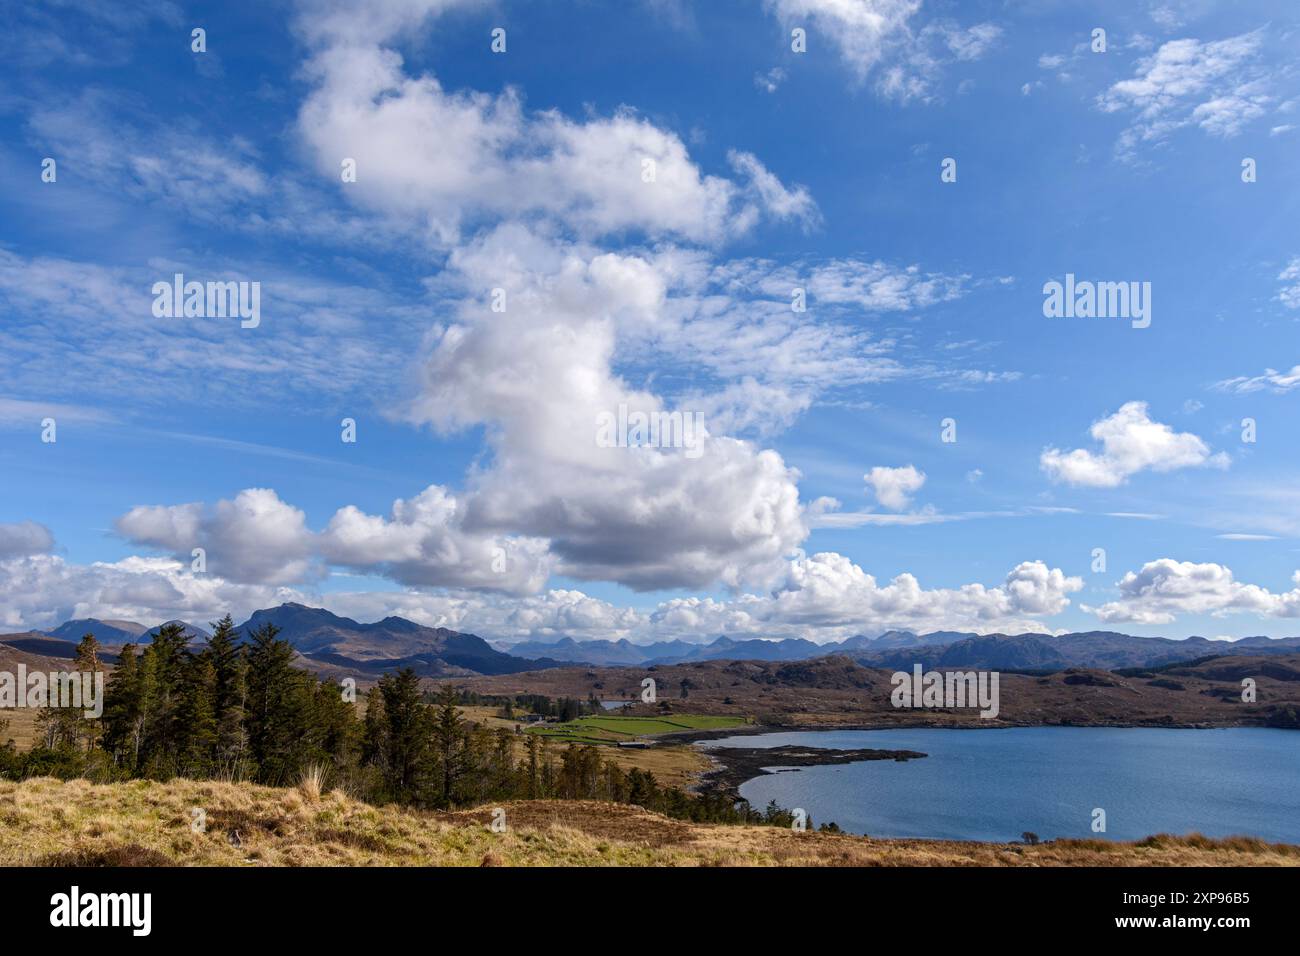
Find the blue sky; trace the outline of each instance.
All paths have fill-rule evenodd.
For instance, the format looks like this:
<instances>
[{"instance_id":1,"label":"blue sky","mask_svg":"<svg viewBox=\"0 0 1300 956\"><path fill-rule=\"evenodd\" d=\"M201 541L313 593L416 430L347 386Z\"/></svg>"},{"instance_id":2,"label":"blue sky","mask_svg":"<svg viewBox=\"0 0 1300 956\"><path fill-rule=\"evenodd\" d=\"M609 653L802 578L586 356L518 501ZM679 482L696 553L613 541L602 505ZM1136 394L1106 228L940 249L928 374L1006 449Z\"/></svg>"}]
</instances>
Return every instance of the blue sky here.
<instances>
[{"instance_id":1,"label":"blue sky","mask_svg":"<svg viewBox=\"0 0 1300 956\"><path fill-rule=\"evenodd\" d=\"M1286 3L926 3L904 0L637 3L309 2L262 4L126 4L111 17L91 3L34 4L3 13L0 132L0 625L16 631L81 616L206 620L295 598L368 621L392 613L500 638L790 636L827 640L894 627L991 631L1111 629L1172 636L1292 635L1300 609L1296 319L1300 319L1298 10ZM151 287L178 272L193 280L259 282L262 320L255 329L225 317L155 317ZM600 448L593 422L619 407L698 414L709 432L698 457L673 448ZM1082 280L1151 283L1151 318L1045 318L1043 284L1070 273ZM357 441L341 442L341 419L357 421ZM956 160L956 182L940 181L944 159Z\"/></svg>"}]
</instances>

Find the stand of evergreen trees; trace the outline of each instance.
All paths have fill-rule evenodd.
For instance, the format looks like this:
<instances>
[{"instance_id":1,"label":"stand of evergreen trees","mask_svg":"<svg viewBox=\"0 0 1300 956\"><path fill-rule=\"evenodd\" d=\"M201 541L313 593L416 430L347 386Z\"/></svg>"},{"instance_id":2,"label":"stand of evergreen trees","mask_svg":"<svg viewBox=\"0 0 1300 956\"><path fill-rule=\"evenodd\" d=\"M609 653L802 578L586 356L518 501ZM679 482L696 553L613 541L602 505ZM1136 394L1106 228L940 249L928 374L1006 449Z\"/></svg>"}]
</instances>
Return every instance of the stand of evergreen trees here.
<instances>
[{"instance_id":1,"label":"stand of evergreen trees","mask_svg":"<svg viewBox=\"0 0 1300 956\"><path fill-rule=\"evenodd\" d=\"M447 685L429 701L411 668L384 675L366 697L363 718L344 687L294 667L295 650L269 622L242 639L228 614L202 649L192 649L181 625L163 625L149 645L125 645L106 689L102 719L86 719L80 710L47 710L40 715L42 738L31 750L20 754L11 742L0 750L0 775L13 779L39 775L107 781L183 777L293 786L309 776L369 802L447 809L520 799L606 800L637 805L693 821L789 825L790 815L773 804L762 813L721 793L697 795L660 785L652 773L606 761L596 746L569 744L558 752L541 736L488 728L465 720L459 708L471 700ZM600 709L599 702L531 696L493 701L567 719ZM88 634L79 645L73 670L102 670L95 638Z\"/></svg>"}]
</instances>

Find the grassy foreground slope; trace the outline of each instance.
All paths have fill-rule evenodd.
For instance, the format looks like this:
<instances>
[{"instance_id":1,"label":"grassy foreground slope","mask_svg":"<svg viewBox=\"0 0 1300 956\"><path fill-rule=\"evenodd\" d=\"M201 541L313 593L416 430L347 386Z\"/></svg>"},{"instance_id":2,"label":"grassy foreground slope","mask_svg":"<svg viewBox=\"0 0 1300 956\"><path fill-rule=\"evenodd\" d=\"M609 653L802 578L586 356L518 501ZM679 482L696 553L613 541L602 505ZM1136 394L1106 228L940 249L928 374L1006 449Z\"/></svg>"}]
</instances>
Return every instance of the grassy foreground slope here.
<instances>
[{"instance_id":1,"label":"grassy foreground slope","mask_svg":"<svg viewBox=\"0 0 1300 956\"><path fill-rule=\"evenodd\" d=\"M0 781L0 864L7 865L580 865L682 866L727 865L1300 865L1300 847L1271 845L1255 840L1157 837L1137 843L1062 841L1031 846L912 840L884 840L762 827L728 827L686 823L624 805L587 802L530 801L505 804L507 832L489 831L490 808L443 814L365 805L337 791L321 794L309 787L284 789L206 781L134 782L110 784L35 778L20 782ZM192 830L193 808L204 810L207 825L201 833ZM240 846L231 845L230 832L237 831Z\"/></svg>"}]
</instances>

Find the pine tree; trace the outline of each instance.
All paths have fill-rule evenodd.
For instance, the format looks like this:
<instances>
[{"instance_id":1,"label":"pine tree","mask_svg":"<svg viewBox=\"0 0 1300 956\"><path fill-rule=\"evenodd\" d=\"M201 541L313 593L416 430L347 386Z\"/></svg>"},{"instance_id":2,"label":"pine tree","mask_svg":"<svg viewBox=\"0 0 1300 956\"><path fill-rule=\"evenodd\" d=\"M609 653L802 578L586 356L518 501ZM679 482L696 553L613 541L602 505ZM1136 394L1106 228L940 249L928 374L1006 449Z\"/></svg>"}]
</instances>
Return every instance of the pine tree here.
<instances>
[{"instance_id":1,"label":"pine tree","mask_svg":"<svg viewBox=\"0 0 1300 956\"><path fill-rule=\"evenodd\" d=\"M387 730L381 687L377 686L366 694L366 708L364 723L361 760L365 764L379 768L382 772L386 772L388 761Z\"/></svg>"},{"instance_id":2,"label":"pine tree","mask_svg":"<svg viewBox=\"0 0 1300 956\"><path fill-rule=\"evenodd\" d=\"M83 636L76 649L72 669L66 679L50 680L46 705L37 716L47 750L58 748L88 753L93 749L100 732L99 720L85 717L85 712L92 709L92 698L85 697L86 693L94 694L95 675L103 670L98 658L98 644L92 632Z\"/></svg>"},{"instance_id":3,"label":"pine tree","mask_svg":"<svg viewBox=\"0 0 1300 956\"><path fill-rule=\"evenodd\" d=\"M539 737L535 734L528 734L527 745L528 771L528 778L527 795L529 799L536 799L539 795Z\"/></svg>"},{"instance_id":4,"label":"pine tree","mask_svg":"<svg viewBox=\"0 0 1300 956\"><path fill-rule=\"evenodd\" d=\"M216 730L213 760L220 771L235 778L241 778L247 743L244 727L246 696L246 662L243 647L238 643L232 618L228 615L212 625L213 630L205 652L211 662L214 672L214 693L213 706Z\"/></svg>"},{"instance_id":5,"label":"pine tree","mask_svg":"<svg viewBox=\"0 0 1300 956\"><path fill-rule=\"evenodd\" d=\"M176 710L176 771L183 776L197 778L209 777L216 768L215 760L218 732L215 706L216 688L216 670L208 654L187 654L181 666L178 699Z\"/></svg>"},{"instance_id":6,"label":"pine tree","mask_svg":"<svg viewBox=\"0 0 1300 956\"><path fill-rule=\"evenodd\" d=\"M429 727L428 708L420 700L419 679L411 668L404 668L393 674L385 675L379 682L378 689L382 700L383 738L386 749L385 781L393 798L404 802L416 799L421 789L429 757Z\"/></svg>"},{"instance_id":7,"label":"pine tree","mask_svg":"<svg viewBox=\"0 0 1300 956\"><path fill-rule=\"evenodd\" d=\"M332 681L322 680L314 684L310 723L312 730L312 761L327 764L337 772L349 771L355 763L359 728L353 704L344 700L340 686Z\"/></svg>"},{"instance_id":8,"label":"pine tree","mask_svg":"<svg viewBox=\"0 0 1300 956\"><path fill-rule=\"evenodd\" d=\"M435 703L435 712L433 728L434 746L441 773L441 792L439 806L451 807L454 787L461 774L463 762L461 756L463 721L458 708L455 693L450 686L444 686Z\"/></svg>"},{"instance_id":9,"label":"pine tree","mask_svg":"<svg viewBox=\"0 0 1300 956\"><path fill-rule=\"evenodd\" d=\"M542 736L540 744L541 775L540 779L539 798L552 798L556 792L556 775L554 762L551 756L548 740Z\"/></svg>"},{"instance_id":10,"label":"pine tree","mask_svg":"<svg viewBox=\"0 0 1300 956\"><path fill-rule=\"evenodd\" d=\"M509 731L504 728L497 728L494 733L493 765L495 786L498 792L504 795L512 795L515 784L515 776L513 742Z\"/></svg>"},{"instance_id":11,"label":"pine tree","mask_svg":"<svg viewBox=\"0 0 1300 956\"><path fill-rule=\"evenodd\" d=\"M178 773L178 750L184 733L179 713L183 692L182 687L188 637L181 624L164 624L155 634L151 644L146 647L141 656L141 696L142 725L138 772L159 779L166 779Z\"/></svg>"},{"instance_id":12,"label":"pine tree","mask_svg":"<svg viewBox=\"0 0 1300 956\"><path fill-rule=\"evenodd\" d=\"M98 658L99 646L93 634L87 633L80 642L75 653L74 670L81 675L88 675L92 686L102 681L103 666ZM102 732L100 720L86 718L83 713L77 712L80 741L88 752L93 750ZM83 698L83 710L91 710L91 701Z\"/></svg>"},{"instance_id":13,"label":"pine tree","mask_svg":"<svg viewBox=\"0 0 1300 956\"><path fill-rule=\"evenodd\" d=\"M133 773L138 763L143 737L142 676L134 644L126 644L120 650L118 663L106 690L103 719L103 745L116 764Z\"/></svg>"},{"instance_id":14,"label":"pine tree","mask_svg":"<svg viewBox=\"0 0 1300 956\"><path fill-rule=\"evenodd\" d=\"M261 782L278 785L295 782L305 762L300 743L308 737L311 706L310 678L292 666L295 653L289 642L277 639L279 629L268 622L250 635L251 647L248 652L246 722L249 754Z\"/></svg>"}]
</instances>

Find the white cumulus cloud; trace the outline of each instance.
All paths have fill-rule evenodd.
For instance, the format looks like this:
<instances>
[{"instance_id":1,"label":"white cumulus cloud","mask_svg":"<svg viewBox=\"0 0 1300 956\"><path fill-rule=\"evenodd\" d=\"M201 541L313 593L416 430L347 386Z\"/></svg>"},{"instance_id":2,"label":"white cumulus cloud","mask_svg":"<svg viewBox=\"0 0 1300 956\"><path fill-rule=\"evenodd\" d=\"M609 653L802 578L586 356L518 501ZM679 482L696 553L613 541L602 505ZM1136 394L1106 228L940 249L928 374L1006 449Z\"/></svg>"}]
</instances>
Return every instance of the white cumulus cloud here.
<instances>
[{"instance_id":1,"label":"white cumulus cloud","mask_svg":"<svg viewBox=\"0 0 1300 956\"><path fill-rule=\"evenodd\" d=\"M910 502L912 497L925 483L926 475L911 465L901 467L893 467L875 466L864 476L864 480L879 502L884 506L896 511L903 510Z\"/></svg>"},{"instance_id":2,"label":"white cumulus cloud","mask_svg":"<svg viewBox=\"0 0 1300 956\"><path fill-rule=\"evenodd\" d=\"M1077 449L1068 452L1053 448L1045 449L1040 458L1040 467L1053 479L1067 484L1095 487L1115 487L1121 485L1132 475L1145 470L1165 472L1183 468L1210 465L1226 468L1229 458L1223 453L1213 454L1203 440L1191 433L1177 433L1170 426L1151 420L1146 402L1132 401L1125 404L1115 413L1094 423L1090 429L1091 436L1102 445L1100 451Z\"/></svg>"},{"instance_id":3,"label":"white cumulus cloud","mask_svg":"<svg viewBox=\"0 0 1300 956\"><path fill-rule=\"evenodd\" d=\"M1229 568L1215 563L1181 562L1168 557L1145 563L1139 571L1126 573L1118 583L1120 597L1099 607L1082 607L1107 623L1169 624L1182 614L1210 614L1219 616L1235 612L1249 612L1262 616L1291 618L1300 616L1300 571L1292 576L1297 587L1285 593L1274 593L1263 587L1237 581Z\"/></svg>"},{"instance_id":4,"label":"white cumulus cloud","mask_svg":"<svg viewBox=\"0 0 1300 956\"><path fill-rule=\"evenodd\" d=\"M208 572L239 583L294 584L308 580L316 573L313 560L314 541L301 510L282 501L273 489L252 488L243 490L231 500L221 500L211 507L196 502L172 506L136 506L115 521L116 530L130 541L169 552L178 560L189 563L194 549L202 547Z\"/></svg>"},{"instance_id":5,"label":"white cumulus cloud","mask_svg":"<svg viewBox=\"0 0 1300 956\"><path fill-rule=\"evenodd\" d=\"M34 521L26 521L15 523L0 523L0 560L46 553L53 549L54 539L48 528Z\"/></svg>"}]
</instances>

